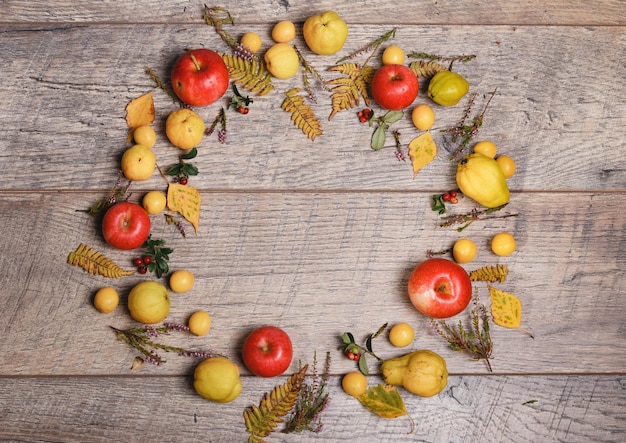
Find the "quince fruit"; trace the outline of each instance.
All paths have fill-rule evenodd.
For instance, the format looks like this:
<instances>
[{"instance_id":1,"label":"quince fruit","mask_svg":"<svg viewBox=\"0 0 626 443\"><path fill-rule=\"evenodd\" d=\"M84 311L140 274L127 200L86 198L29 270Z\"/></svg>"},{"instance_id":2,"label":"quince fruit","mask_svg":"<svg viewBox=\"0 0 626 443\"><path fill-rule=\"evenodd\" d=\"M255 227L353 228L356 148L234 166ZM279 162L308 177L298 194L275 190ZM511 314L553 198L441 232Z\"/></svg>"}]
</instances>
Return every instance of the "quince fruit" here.
<instances>
[{"instance_id":1,"label":"quince fruit","mask_svg":"<svg viewBox=\"0 0 626 443\"><path fill-rule=\"evenodd\" d=\"M194 372L194 388L199 395L208 400L220 403L225 403L230 402L239 396L242 390L242 385L239 378L239 369L236 364L224 357L212 357L204 360L197 366Z\"/></svg>"},{"instance_id":2,"label":"quince fruit","mask_svg":"<svg viewBox=\"0 0 626 443\"><path fill-rule=\"evenodd\" d=\"M345 21L334 11L327 11L309 17L305 22L303 26L303 34L305 41L312 52L322 55L331 55L341 50L348 36L348 27Z\"/></svg>"},{"instance_id":3,"label":"quince fruit","mask_svg":"<svg viewBox=\"0 0 626 443\"><path fill-rule=\"evenodd\" d=\"M181 149L187 150L197 146L201 141L203 137L205 128L205 123L199 115L189 108L182 108L171 112L166 121L166 134L171 143Z\"/></svg>"},{"instance_id":4,"label":"quince fruit","mask_svg":"<svg viewBox=\"0 0 626 443\"><path fill-rule=\"evenodd\" d=\"M469 84L466 79L459 74L451 71L442 71L435 74L429 82L428 91L428 96L436 103L443 106L453 106L457 104L463 96L467 94L469 90Z\"/></svg>"},{"instance_id":5,"label":"quince fruit","mask_svg":"<svg viewBox=\"0 0 626 443\"><path fill-rule=\"evenodd\" d=\"M153 281L143 281L134 286L131 290L128 296L128 307L132 318L139 322L146 324L155 324L161 322L168 316L170 309L170 294L164 285Z\"/></svg>"},{"instance_id":6,"label":"quince fruit","mask_svg":"<svg viewBox=\"0 0 626 443\"><path fill-rule=\"evenodd\" d=\"M441 392L446 387L448 374L445 360L440 356L434 352L429 350L418 350L397 358L390 359L383 362L381 369L384 380L387 384L402 386L410 392L423 397L431 397Z\"/></svg>"},{"instance_id":7,"label":"quince fruit","mask_svg":"<svg viewBox=\"0 0 626 443\"><path fill-rule=\"evenodd\" d=\"M462 193L482 205L488 208L492 208L503 205L509 201L510 193L505 176L497 161L492 158L479 153L472 153L460 161L457 168L456 179L457 184Z\"/></svg>"},{"instance_id":8,"label":"quince fruit","mask_svg":"<svg viewBox=\"0 0 626 443\"><path fill-rule=\"evenodd\" d=\"M293 77L298 71L300 64L298 55L293 46L287 43L276 43L266 51L264 57L268 71L275 77L279 79L287 79Z\"/></svg>"}]
</instances>

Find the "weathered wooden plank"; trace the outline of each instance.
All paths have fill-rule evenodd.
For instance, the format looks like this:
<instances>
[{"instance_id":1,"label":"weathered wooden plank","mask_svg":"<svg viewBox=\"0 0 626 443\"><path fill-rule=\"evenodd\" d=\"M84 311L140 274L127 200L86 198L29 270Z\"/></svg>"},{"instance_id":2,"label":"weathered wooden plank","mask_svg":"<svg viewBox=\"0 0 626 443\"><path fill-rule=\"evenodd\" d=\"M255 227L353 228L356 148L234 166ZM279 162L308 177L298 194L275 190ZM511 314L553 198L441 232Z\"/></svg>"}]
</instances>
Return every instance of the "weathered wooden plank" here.
<instances>
[{"instance_id":1,"label":"weathered wooden plank","mask_svg":"<svg viewBox=\"0 0 626 443\"><path fill-rule=\"evenodd\" d=\"M494 328L494 369L495 373L620 373L626 365L623 306L626 289L623 276L626 222L623 215L624 194L548 193L514 194L508 212L520 215L505 219L476 222L460 234L453 229L437 228L438 216L429 209L430 194L413 192L312 193L204 193L200 232L185 239L160 216L153 217L153 237L164 239L175 249L170 262L172 269L188 269L196 275L196 286L190 294L174 295L169 320L183 322L196 309L207 309L213 317L213 331L203 339L173 336L174 341L196 349L214 349L237 360L243 338L253 327L268 323L284 326L295 343L296 360L310 358L313 352L335 351L338 372L354 367L337 352L340 335L348 329L363 339L385 322L409 321L418 330L415 347L432 349L445 355L452 373L486 374L486 366L446 349L445 343L433 333L428 321L410 306L405 290L410 269L424 258L428 249L445 250L461 235L474 239L480 250L477 260L466 267L470 270L489 264L504 263L510 267L509 280L498 287L519 296L524 306L523 326L534 334L534 340L523 332ZM0 375L126 374L135 353L115 339L108 326L132 326L125 304L126 291L143 276L108 281L65 263L68 253L84 241L128 269L137 252L112 250L102 242L96 222L80 211L98 198L98 194L49 193L45 194L4 194L0 199L0 224L4 233L0 240L0 279L1 309ZM90 304L94 292L104 285L114 285L122 295L121 307L112 315L99 315ZM515 233L519 250L511 257L499 258L489 252L490 237L504 229ZM165 367L148 369L155 374L179 374L188 371L189 360L172 355ZM383 339L376 346L385 357L399 354ZM489 304L485 285L478 286L482 302ZM467 211L473 206L463 201L456 211Z\"/></svg>"},{"instance_id":2,"label":"weathered wooden plank","mask_svg":"<svg viewBox=\"0 0 626 443\"><path fill-rule=\"evenodd\" d=\"M307 432L293 435L273 433L267 441L354 441L365 438L369 441L482 441L486 442L567 441L571 442L586 441L619 442L626 431L626 395L623 376L591 376L495 376L491 377L475 376L451 377L447 388L438 396L426 400L401 391L408 411L415 423L413 433L409 418L382 419L367 411L354 399L341 390L339 377L332 377L329 382L330 404L322 416L323 427L320 433ZM247 437L242 416L245 407L259 402L264 392L283 382L283 378L267 379L243 377L244 391L233 403L215 404L202 399L193 392L190 374L183 377L71 378L0 378L0 439L10 441L150 441L245 441ZM374 376L369 383L378 383Z\"/></svg>"},{"instance_id":3,"label":"weathered wooden plank","mask_svg":"<svg viewBox=\"0 0 626 443\"><path fill-rule=\"evenodd\" d=\"M411 24L447 24L454 25L477 24L506 24L621 25L626 24L626 13L620 0L603 0L592 3L581 0L561 0L517 2L509 2L501 0L488 0L481 2L456 1L418 2L405 0L393 2L352 1L340 2L325 0L312 2L280 1L225 1L214 4L228 8L239 23L264 23L287 19L294 21L303 21L312 14L329 9L336 11L350 23L379 23L382 17L389 21ZM195 23L202 21L204 3L185 0L173 0L157 6L152 2L143 0L131 3L123 1L106 2L86 1L77 4L69 0L57 0L53 3L37 0L4 0L0 21L11 22L132 22L136 23L155 22L172 22Z\"/></svg>"},{"instance_id":4,"label":"weathered wooden plank","mask_svg":"<svg viewBox=\"0 0 626 443\"><path fill-rule=\"evenodd\" d=\"M474 109L477 116L486 100L482 97L498 88L477 138L489 138L518 162L518 173L509 183L514 190L622 190L626 188L626 151L621 147L626 134L626 106L620 98L624 96L626 36L622 28L544 27L486 27L477 32L475 27L402 26L394 41L407 49L442 54L477 54L476 60L456 68L470 79L472 90L480 94ZM224 50L224 45L210 28L201 25L9 26L0 36L2 70L0 74L1 126L0 182L3 189L108 189L115 180L115 171L126 141L125 106L132 99L152 89L153 84L143 69L151 65L165 81L169 76L169 67L185 47L205 45ZM395 146L390 133L384 151L374 153L369 147L372 128L359 123L354 112L341 112L329 122L330 97L321 91L314 109L323 124L324 134L311 143L279 108L286 90L303 84L301 75L287 81L275 81L276 89L267 97L257 98L249 115L228 112L228 142L221 146L213 135L202 143L197 163L202 172L196 183L203 189L446 189L455 185L447 151L456 148L440 131L457 125L467 102L454 108L436 107L437 120L433 132L441 150L437 160L413 180L410 164L395 160ZM176 106L161 90L155 92L159 141L155 148L160 165L175 163L179 150L170 146L163 132L164 119ZM354 26L345 54L387 30L390 26ZM391 128L399 130L404 147L417 133L408 115ZM326 70L336 59L316 57L305 51L306 58L329 79L333 77ZM209 124L222 106L228 104L229 96L221 103L197 110ZM146 188L161 182L156 176ZM267 25L253 30L269 32ZM424 93L418 102L429 102ZM236 28L243 33L249 25Z\"/></svg>"}]
</instances>

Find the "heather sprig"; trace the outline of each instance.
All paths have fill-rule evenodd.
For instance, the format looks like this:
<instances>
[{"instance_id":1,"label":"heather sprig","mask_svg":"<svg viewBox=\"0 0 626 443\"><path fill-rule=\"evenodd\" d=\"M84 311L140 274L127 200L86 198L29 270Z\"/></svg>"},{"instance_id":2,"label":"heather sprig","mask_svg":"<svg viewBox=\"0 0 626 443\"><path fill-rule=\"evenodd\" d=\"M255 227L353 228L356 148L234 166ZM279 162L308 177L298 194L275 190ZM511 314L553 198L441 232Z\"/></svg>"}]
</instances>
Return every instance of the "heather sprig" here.
<instances>
[{"instance_id":1,"label":"heather sprig","mask_svg":"<svg viewBox=\"0 0 626 443\"><path fill-rule=\"evenodd\" d=\"M327 407L330 401L329 395L326 389L330 371L330 353L327 352L324 372L320 375L317 366L317 361L316 354L314 354L313 365L313 377L311 383L303 385L299 392L294 408L286 424L285 429L281 432L288 433L293 433L307 431L318 433L322 430L323 424L321 420L321 414Z\"/></svg>"},{"instance_id":2,"label":"heather sprig","mask_svg":"<svg viewBox=\"0 0 626 443\"><path fill-rule=\"evenodd\" d=\"M170 322L166 322L161 326L146 325L142 327L131 328L122 330L111 326L116 335L118 340L126 343L137 350L142 356L144 362L156 365L163 365L166 361L159 353L159 351L170 352L174 352L181 356L204 359L221 355L212 350L206 351L202 351L190 350L179 347L163 344L154 340L164 335L169 335L171 331L180 332L189 332L189 328L185 325Z\"/></svg>"},{"instance_id":3,"label":"heather sprig","mask_svg":"<svg viewBox=\"0 0 626 443\"><path fill-rule=\"evenodd\" d=\"M113 187L107 196L95 202L87 212L92 216L96 216L102 213L116 203L122 201L127 201L130 196L129 188L132 182L128 181L125 185L122 184L124 175L121 170L118 173L118 177Z\"/></svg>"},{"instance_id":4,"label":"heather sprig","mask_svg":"<svg viewBox=\"0 0 626 443\"><path fill-rule=\"evenodd\" d=\"M457 228L458 233L462 231L475 221L481 220L519 216L517 213L492 216L489 215L498 211L509 205L506 203L496 207L481 210L477 208L472 209L470 212L462 214L453 214L445 215L441 217L443 221L440 223L440 227L446 228L457 224L461 224L463 225Z\"/></svg>"},{"instance_id":5,"label":"heather sprig","mask_svg":"<svg viewBox=\"0 0 626 443\"><path fill-rule=\"evenodd\" d=\"M218 114L210 126L206 129L205 133L207 136L212 134L219 124L220 128L217 133L218 141L223 144L226 140L227 131L226 126L226 115L225 111L222 106Z\"/></svg>"}]
</instances>

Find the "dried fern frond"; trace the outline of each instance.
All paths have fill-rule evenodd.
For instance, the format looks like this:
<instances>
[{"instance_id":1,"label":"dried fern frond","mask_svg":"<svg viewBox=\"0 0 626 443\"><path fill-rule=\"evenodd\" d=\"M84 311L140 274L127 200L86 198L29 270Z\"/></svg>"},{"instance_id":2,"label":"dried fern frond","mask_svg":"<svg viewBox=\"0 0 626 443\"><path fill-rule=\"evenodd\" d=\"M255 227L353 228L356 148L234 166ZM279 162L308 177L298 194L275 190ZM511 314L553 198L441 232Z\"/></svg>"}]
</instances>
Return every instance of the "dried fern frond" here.
<instances>
[{"instance_id":1,"label":"dried fern frond","mask_svg":"<svg viewBox=\"0 0 626 443\"><path fill-rule=\"evenodd\" d=\"M248 439L249 443L263 442L262 438L269 436L274 431L279 423L283 422L283 417L291 411L295 404L303 384L308 365L305 365L300 371L292 375L284 384L276 386L271 392L265 393L258 407L253 405L245 409L243 414L246 430L250 435Z\"/></svg>"},{"instance_id":2,"label":"dried fern frond","mask_svg":"<svg viewBox=\"0 0 626 443\"><path fill-rule=\"evenodd\" d=\"M272 76L266 68L264 64L257 60L250 61L236 55L225 54L219 53L227 67L229 76L235 83L248 90L261 96L269 93L274 87L271 82Z\"/></svg>"},{"instance_id":3,"label":"dried fern frond","mask_svg":"<svg viewBox=\"0 0 626 443\"><path fill-rule=\"evenodd\" d=\"M351 109L360 104L360 97L362 97L366 106L370 106L370 101L367 89L370 82L374 74L374 68L370 66L361 67L359 63L344 63L329 68L330 71L334 71L346 75L346 77L340 77L327 82L328 85L334 85L331 90L331 95L332 111L328 118L330 121L339 111Z\"/></svg>"},{"instance_id":4,"label":"dried fern frond","mask_svg":"<svg viewBox=\"0 0 626 443\"><path fill-rule=\"evenodd\" d=\"M130 271L124 270L111 260L92 248L86 245L81 243L75 251L69 253L67 262L72 265L81 267L86 271L95 275L100 275L109 278L118 278L134 274L134 271Z\"/></svg>"},{"instance_id":5,"label":"dried fern frond","mask_svg":"<svg viewBox=\"0 0 626 443\"><path fill-rule=\"evenodd\" d=\"M287 112L291 112L291 119L297 127L301 129L304 134L310 139L314 141L317 136L323 134L323 130L319 121L316 117L312 108L304 103L304 97L297 94L302 90L299 88L292 88L286 92L286 97L280 107Z\"/></svg>"},{"instance_id":6,"label":"dried fern frond","mask_svg":"<svg viewBox=\"0 0 626 443\"><path fill-rule=\"evenodd\" d=\"M470 279L472 281L499 282L505 282L506 278L508 274L508 269L506 265L502 264L498 264L494 266L487 266L474 270L469 273Z\"/></svg>"},{"instance_id":7,"label":"dried fern frond","mask_svg":"<svg viewBox=\"0 0 626 443\"><path fill-rule=\"evenodd\" d=\"M415 73L417 77L431 77L437 73L444 71L448 71L447 67L437 62L433 61L425 61L421 60L409 63L409 68Z\"/></svg>"}]
</instances>

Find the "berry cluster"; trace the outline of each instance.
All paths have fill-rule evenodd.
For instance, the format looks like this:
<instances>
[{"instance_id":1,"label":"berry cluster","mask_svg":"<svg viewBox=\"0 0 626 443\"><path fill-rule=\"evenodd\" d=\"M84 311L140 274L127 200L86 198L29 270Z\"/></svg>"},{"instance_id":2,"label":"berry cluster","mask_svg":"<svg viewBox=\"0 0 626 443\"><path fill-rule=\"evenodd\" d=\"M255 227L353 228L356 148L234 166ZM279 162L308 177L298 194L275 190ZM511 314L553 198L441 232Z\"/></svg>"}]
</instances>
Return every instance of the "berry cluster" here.
<instances>
[{"instance_id":1,"label":"berry cluster","mask_svg":"<svg viewBox=\"0 0 626 443\"><path fill-rule=\"evenodd\" d=\"M369 121L373 114L372 110L368 108L365 108L357 113L358 118L361 123L365 123Z\"/></svg>"},{"instance_id":2,"label":"berry cluster","mask_svg":"<svg viewBox=\"0 0 626 443\"><path fill-rule=\"evenodd\" d=\"M148 267L152 262L153 260L151 256L146 255L142 257L137 257L133 259L133 263L137 268L137 272L140 274L146 274Z\"/></svg>"},{"instance_id":3,"label":"berry cluster","mask_svg":"<svg viewBox=\"0 0 626 443\"><path fill-rule=\"evenodd\" d=\"M345 349L344 354L349 360L358 361L360 358L360 354L358 348L356 349Z\"/></svg>"},{"instance_id":4,"label":"berry cluster","mask_svg":"<svg viewBox=\"0 0 626 443\"><path fill-rule=\"evenodd\" d=\"M457 204L458 202L457 192L453 190L449 191L442 194L441 198L444 202L448 202L452 204Z\"/></svg>"}]
</instances>

